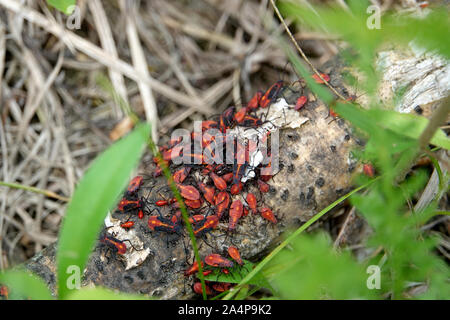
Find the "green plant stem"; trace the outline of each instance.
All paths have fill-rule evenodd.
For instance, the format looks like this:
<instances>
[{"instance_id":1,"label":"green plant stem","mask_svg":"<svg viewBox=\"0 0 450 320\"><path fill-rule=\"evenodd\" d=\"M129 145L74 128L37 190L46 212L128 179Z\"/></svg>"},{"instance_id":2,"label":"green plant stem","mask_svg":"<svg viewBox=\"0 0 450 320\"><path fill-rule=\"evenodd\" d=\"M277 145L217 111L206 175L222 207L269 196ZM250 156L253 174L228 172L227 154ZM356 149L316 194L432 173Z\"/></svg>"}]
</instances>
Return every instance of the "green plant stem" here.
<instances>
[{"instance_id":1,"label":"green plant stem","mask_svg":"<svg viewBox=\"0 0 450 320\"><path fill-rule=\"evenodd\" d=\"M45 196L66 202L70 202L70 198L65 197L57 194L51 191L34 187L24 185L15 183L11 183L0 181L0 186L4 186L16 189L20 189L33 192L36 193L45 195Z\"/></svg>"},{"instance_id":2,"label":"green plant stem","mask_svg":"<svg viewBox=\"0 0 450 320\"><path fill-rule=\"evenodd\" d=\"M379 177L376 178L357 188L345 195L338 199L328 206L322 210L300 227L295 231L285 240L277 247L267 256L245 277L241 281L236 287L225 296L223 300L229 300L238 292L240 288L244 285L260 271L261 271L263 267L275 257L282 249L296 238L300 234L315 222L332 209L340 203L355 193L365 188L366 188L379 179Z\"/></svg>"},{"instance_id":3,"label":"green plant stem","mask_svg":"<svg viewBox=\"0 0 450 320\"><path fill-rule=\"evenodd\" d=\"M158 149L154 143L152 139L149 139L148 145L151 152L155 155L158 160L158 164L161 168L174 195L179 205L185 225L192 243L195 259L197 263L199 268L198 273L198 278L200 279L202 287L202 295L204 300L207 300L206 291L206 286L203 273L203 270L196 240L191 223L189 221L187 210L183 200L175 184L172 176L168 168L164 162L160 153Z\"/></svg>"}]
</instances>

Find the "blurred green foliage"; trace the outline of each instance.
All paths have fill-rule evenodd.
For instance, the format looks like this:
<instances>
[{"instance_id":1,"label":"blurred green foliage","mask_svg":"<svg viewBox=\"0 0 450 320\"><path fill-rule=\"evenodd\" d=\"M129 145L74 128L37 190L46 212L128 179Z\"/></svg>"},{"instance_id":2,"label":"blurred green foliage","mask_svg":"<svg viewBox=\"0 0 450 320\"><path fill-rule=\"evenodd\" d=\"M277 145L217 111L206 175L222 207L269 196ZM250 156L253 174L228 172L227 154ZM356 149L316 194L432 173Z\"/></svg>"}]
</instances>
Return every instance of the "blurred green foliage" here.
<instances>
[{"instance_id":1,"label":"blurred green foliage","mask_svg":"<svg viewBox=\"0 0 450 320\"><path fill-rule=\"evenodd\" d=\"M437 52L448 58L450 54L449 32L450 28L448 14L445 9L433 11L423 19L395 15L388 13L383 15L380 29L369 29L366 25L368 15L366 11L370 3L366 1L349 1L351 11L347 12L341 9L320 7L302 7L291 1L281 1L280 6L285 16L292 18L301 25L320 30L331 30L351 46L341 55L348 64L356 68L364 74L364 80L358 84L369 96L371 102L369 111L350 103L331 102L334 110L358 129L357 133L363 136L367 141L365 150L354 150L362 161L373 163L380 177L366 193L351 196L351 202L365 218L374 232L365 245L376 254L359 263L346 251L340 252L331 248L329 239L323 234L303 236L293 241L290 250L285 249L273 259L263 272L276 289L273 293L274 297L285 299L335 299L386 298L399 299L412 297L406 292L410 286L419 284L426 285L425 293L414 298L450 299L450 269L443 259L437 256L433 249L438 240L420 230L420 226L436 213L436 201L421 212L414 212L413 208L407 206L413 196L421 192L429 176L425 171L410 171L413 162L421 153L419 138L429 122L425 118L393 111L391 105L380 105L376 94L380 75L374 65L377 50L388 43L407 44L413 41L431 51ZM369 265L376 265L381 269L380 289L370 290L365 283L371 274L365 272ZM439 128L429 143L449 150L450 141ZM295 67L304 76L305 68L292 51L286 50ZM312 91L324 101L330 102L330 98L312 87ZM448 175L441 175L441 187L448 186ZM360 185L367 182L368 177L360 177L357 181ZM403 179L405 171L410 173Z\"/></svg>"}]
</instances>

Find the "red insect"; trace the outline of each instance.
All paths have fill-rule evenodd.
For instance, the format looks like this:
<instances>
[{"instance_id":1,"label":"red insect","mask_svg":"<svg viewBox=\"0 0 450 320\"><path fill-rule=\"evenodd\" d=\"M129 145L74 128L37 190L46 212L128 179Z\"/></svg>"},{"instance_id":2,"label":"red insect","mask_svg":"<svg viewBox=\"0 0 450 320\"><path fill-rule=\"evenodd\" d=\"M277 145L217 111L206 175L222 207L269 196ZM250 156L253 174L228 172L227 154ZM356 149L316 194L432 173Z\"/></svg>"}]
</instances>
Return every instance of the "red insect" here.
<instances>
[{"instance_id":1,"label":"red insect","mask_svg":"<svg viewBox=\"0 0 450 320\"><path fill-rule=\"evenodd\" d=\"M247 203L251 210L252 210L253 214L256 214L257 212L257 203L256 196L252 193L248 193L246 199Z\"/></svg>"},{"instance_id":2,"label":"red insect","mask_svg":"<svg viewBox=\"0 0 450 320\"><path fill-rule=\"evenodd\" d=\"M243 215L244 217L248 215L249 211L247 207L245 206L244 205L243 211Z\"/></svg>"},{"instance_id":3,"label":"red insect","mask_svg":"<svg viewBox=\"0 0 450 320\"><path fill-rule=\"evenodd\" d=\"M186 270L185 269L184 276L189 276L194 274L198 272L199 268L197 261L195 261L191 267ZM202 269L204 265L202 261L201 263Z\"/></svg>"},{"instance_id":4,"label":"red insect","mask_svg":"<svg viewBox=\"0 0 450 320\"><path fill-rule=\"evenodd\" d=\"M278 81L269 88L260 99L259 104L261 108L265 108L278 97L279 93L282 91L284 82L281 80L279 81Z\"/></svg>"},{"instance_id":5,"label":"red insect","mask_svg":"<svg viewBox=\"0 0 450 320\"><path fill-rule=\"evenodd\" d=\"M180 222L181 216L182 214L180 210L178 210L175 212L176 213L172 215L171 219L170 219L173 224L181 223Z\"/></svg>"},{"instance_id":6,"label":"red insect","mask_svg":"<svg viewBox=\"0 0 450 320\"><path fill-rule=\"evenodd\" d=\"M155 203L155 205L160 207L168 205L176 202L176 198L171 198L173 199L165 200L157 200Z\"/></svg>"},{"instance_id":7,"label":"red insect","mask_svg":"<svg viewBox=\"0 0 450 320\"><path fill-rule=\"evenodd\" d=\"M217 283L212 284L212 287L215 291L220 292L224 292L230 289L230 288L232 284L230 283L221 282L217 282Z\"/></svg>"},{"instance_id":8,"label":"red insect","mask_svg":"<svg viewBox=\"0 0 450 320\"><path fill-rule=\"evenodd\" d=\"M234 264L233 263L233 262L225 258L218 254L213 253L206 256L204 260L207 265L214 267L228 268L232 268Z\"/></svg>"},{"instance_id":9,"label":"red insect","mask_svg":"<svg viewBox=\"0 0 450 320\"><path fill-rule=\"evenodd\" d=\"M241 182L239 182L234 184L233 184L230 189L230 193L233 195L236 195L240 193L243 187Z\"/></svg>"},{"instance_id":10,"label":"red insect","mask_svg":"<svg viewBox=\"0 0 450 320\"><path fill-rule=\"evenodd\" d=\"M181 229L181 225L178 221L174 223L173 221L160 216L150 216L148 220L148 224L149 228L153 231L161 231L169 233L180 233Z\"/></svg>"},{"instance_id":11,"label":"red insect","mask_svg":"<svg viewBox=\"0 0 450 320\"><path fill-rule=\"evenodd\" d=\"M229 182L232 181L233 177L233 173L231 171L230 173L224 174L222 177L223 180L225 180L225 182Z\"/></svg>"},{"instance_id":12,"label":"red insect","mask_svg":"<svg viewBox=\"0 0 450 320\"><path fill-rule=\"evenodd\" d=\"M244 107L239 110L239 111L235 113L234 118L235 119L237 123L241 123L243 121L245 116L247 112L247 109L248 108Z\"/></svg>"},{"instance_id":13,"label":"red insect","mask_svg":"<svg viewBox=\"0 0 450 320\"><path fill-rule=\"evenodd\" d=\"M123 223L122 222L121 227L125 229L132 228L134 226L134 222L132 221L128 221Z\"/></svg>"},{"instance_id":14,"label":"red insect","mask_svg":"<svg viewBox=\"0 0 450 320\"><path fill-rule=\"evenodd\" d=\"M255 93L255 94L248 103L246 107L252 110L253 110L258 108L260 104L260 101L263 95L263 92L261 91L259 91Z\"/></svg>"},{"instance_id":15,"label":"red insect","mask_svg":"<svg viewBox=\"0 0 450 320\"><path fill-rule=\"evenodd\" d=\"M205 131L212 128L217 128L218 126L218 125L217 121L211 120L205 120L207 121L202 121L202 131Z\"/></svg>"},{"instance_id":16,"label":"red insect","mask_svg":"<svg viewBox=\"0 0 450 320\"><path fill-rule=\"evenodd\" d=\"M123 198L119 203L117 209L118 207L118 210L122 211L122 212L131 210L141 208L141 200L129 200L125 198Z\"/></svg>"},{"instance_id":17,"label":"red insect","mask_svg":"<svg viewBox=\"0 0 450 320\"><path fill-rule=\"evenodd\" d=\"M216 209L216 213L219 218L220 220L220 218L228 207L230 202L230 196L226 191L222 191L217 194L215 201Z\"/></svg>"},{"instance_id":18,"label":"red insect","mask_svg":"<svg viewBox=\"0 0 450 320\"><path fill-rule=\"evenodd\" d=\"M193 186L189 185L185 185L177 184L177 186L180 190L180 193L182 197L188 200L199 200L200 198L200 194L198 190Z\"/></svg>"},{"instance_id":19,"label":"red insect","mask_svg":"<svg viewBox=\"0 0 450 320\"><path fill-rule=\"evenodd\" d=\"M195 284L194 282L193 288L194 292L200 295L204 294L203 293L201 282L196 282ZM211 289L210 289L208 285L205 285L206 295L212 295L213 293Z\"/></svg>"},{"instance_id":20,"label":"red insect","mask_svg":"<svg viewBox=\"0 0 450 320\"><path fill-rule=\"evenodd\" d=\"M237 248L233 246L230 246L228 249L228 253L232 259L238 263L238 264L242 266L244 263L241 258L240 255L240 254Z\"/></svg>"},{"instance_id":21,"label":"red insect","mask_svg":"<svg viewBox=\"0 0 450 320\"><path fill-rule=\"evenodd\" d=\"M227 130L225 129L231 128L234 124L234 118L235 108L236 107L232 106L228 108L221 114L219 121L219 128L222 133L223 133Z\"/></svg>"},{"instance_id":22,"label":"red insect","mask_svg":"<svg viewBox=\"0 0 450 320\"><path fill-rule=\"evenodd\" d=\"M105 244L109 247L111 248L117 253L122 255L126 253L127 249L127 247L124 242L124 241L117 239L112 236L105 234L100 240L100 242Z\"/></svg>"},{"instance_id":23,"label":"red insect","mask_svg":"<svg viewBox=\"0 0 450 320\"><path fill-rule=\"evenodd\" d=\"M251 127L253 128L261 126L263 122L262 121L261 119L249 115L245 115L241 122L239 124L240 126L247 127Z\"/></svg>"},{"instance_id":24,"label":"red insect","mask_svg":"<svg viewBox=\"0 0 450 320\"><path fill-rule=\"evenodd\" d=\"M140 209L138 213L138 217L139 219L143 219L144 215L144 213L142 209Z\"/></svg>"},{"instance_id":25,"label":"red insect","mask_svg":"<svg viewBox=\"0 0 450 320\"><path fill-rule=\"evenodd\" d=\"M242 217L243 211L243 205L241 201L239 200L234 200L230 207L229 214L229 223L228 230L233 230L235 229L239 219Z\"/></svg>"},{"instance_id":26,"label":"red insect","mask_svg":"<svg viewBox=\"0 0 450 320\"><path fill-rule=\"evenodd\" d=\"M137 192L141 186L143 182L143 177L141 176L136 176L130 181L128 186L127 188L127 192L129 195Z\"/></svg>"},{"instance_id":27,"label":"red insect","mask_svg":"<svg viewBox=\"0 0 450 320\"><path fill-rule=\"evenodd\" d=\"M193 232L196 237L201 236L207 232L211 231L212 230L218 226L219 221L219 217L216 215L207 216L203 223L199 223L199 224L194 226L193 231Z\"/></svg>"},{"instance_id":28,"label":"red insect","mask_svg":"<svg viewBox=\"0 0 450 320\"><path fill-rule=\"evenodd\" d=\"M334 111L334 110L330 108L329 111L329 113L332 117L336 118L340 116Z\"/></svg>"},{"instance_id":29,"label":"red insect","mask_svg":"<svg viewBox=\"0 0 450 320\"><path fill-rule=\"evenodd\" d=\"M312 75L312 76L316 83L321 84L326 83L316 74ZM324 73L320 73L320 74L324 80L326 80L328 82L330 81L330 77L326 74Z\"/></svg>"},{"instance_id":30,"label":"red insect","mask_svg":"<svg viewBox=\"0 0 450 320\"><path fill-rule=\"evenodd\" d=\"M199 188L202 192L204 197L210 204L214 205L215 203L214 197L215 195L215 191L213 187L209 187L204 184L205 183L199 182L198 185Z\"/></svg>"},{"instance_id":31,"label":"red insect","mask_svg":"<svg viewBox=\"0 0 450 320\"><path fill-rule=\"evenodd\" d=\"M307 102L308 100L306 96L300 96L297 100L294 108L296 111L300 110Z\"/></svg>"},{"instance_id":32,"label":"red insect","mask_svg":"<svg viewBox=\"0 0 450 320\"><path fill-rule=\"evenodd\" d=\"M202 199L194 200L189 200L187 199L184 201L187 207L194 209L197 209L201 207L203 203L203 201Z\"/></svg>"},{"instance_id":33,"label":"red insect","mask_svg":"<svg viewBox=\"0 0 450 320\"><path fill-rule=\"evenodd\" d=\"M258 180L257 183L258 183L258 187L260 191L260 192L265 193L267 193L269 191L270 187L268 184L261 180Z\"/></svg>"},{"instance_id":34,"label":"red insect","mask_svg":"<svg viewBox=\"0 0 450 320\"><path fill-rule=\"evenodd\" d=\"M375 172L374 168L372 164L367 163L363 165L363 173L367 176L371 178L373 178L375 174Z\"/></svg>"},{"instance_id":35,"label":"red insect","mask_svg":"<svg viewBox=\"0 0 450 320\"><path fill-rule=\"evenodd\" d=\"M210 176L213 181L216 188L223 191L224 190L226 190L227 186L227 185L224 179L220 177L216 174L214 172L210 172L209 176Z\"/></svg>"},{"instance_id":36,"label":"red insect","mask_svg":"<svg viewBox=\"0 0 450 320\"><path fill-rule=\"evenodd\" d=\"M246 158L246 154L247 150L246 150L245 146L244 146L238 142L236 145L237 150L236 153L233 165L233 183L235 184L239 184L243 175L244 175L246 167L248 166L248 163ZM234 189L235 192L238 189Z\"/></svg>"},{"instance_id":37,"label":"red insect","mask_svg":"<svg viewBox=\"0 0 450 320\"><path fill-rule=\"evenodd\" d=\"M0 287L0 296L6 297L4 298L7 300L8 300L9 294L7 286L3 286L5 285L1 286Z\"/></svg>"},{"instance_id":38,"label":"red insect","mask_svg":"<svg viewBox=\"0 0 450 320\"><path fill-rule=\"evenodd\" d=\"M277 223L277 220L274 215L271 209L266 207L265 208L261 208L259 212L260 212L261 216L265 219L270 221L275 224Z\"/></svg>"},{"instance_id":39,"label":"red insect","mask_svg":"<svg viewBox=\"0 0 450 320\"><path fill-rule=\"evenodd\" d=\"M173 179L175 183L181 183L186 179L189 174L191 170L191 167L183 167L175 172L173 175Z\"/></svg>"}]
</instances>

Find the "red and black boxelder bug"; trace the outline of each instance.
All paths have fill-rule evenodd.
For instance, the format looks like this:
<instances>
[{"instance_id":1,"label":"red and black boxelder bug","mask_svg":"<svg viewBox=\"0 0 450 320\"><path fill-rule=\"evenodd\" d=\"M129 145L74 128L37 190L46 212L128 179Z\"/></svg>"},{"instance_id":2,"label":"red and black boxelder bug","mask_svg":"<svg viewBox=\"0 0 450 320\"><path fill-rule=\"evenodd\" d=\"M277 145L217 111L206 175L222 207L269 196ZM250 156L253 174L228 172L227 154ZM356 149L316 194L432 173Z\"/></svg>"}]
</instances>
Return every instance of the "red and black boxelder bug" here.
<instances>
[{"instance_id":1,"label":"red and black boxelder bug","mask_svg":"<svg viewBox=\"0 0 450 320\"><path fill-rule=\"evenodd\" d=\"M191 167L186 166L176 171L173 175L173 179L175 183L181 183L186 179L189 174L191 170Z\"/></svg>"},{"instance_id":2,"label":"red and black boxelder bug","mask_svg":"<svg viewBox=\"0 0 450 320\"><path fill-rule=\"evenodd\" d=\"M233 262L225 258L218 254L212 253L214 254L209 254L209 255L205 257L204 262L208 265L214 267L228 268L232 268L234 266Z\"/></svg>"},{"instance_id":3,"label":"red and black boxelder bug","mask_svg":"<svg viewBox=\"0 0 450 320\"><path fill-rule=\"evenodd\" d=\"M278 94L282 91L283 85L284 84L283 80L279 80L281 81L278 81L269 88L260 99L259 104L261 108L265 108L278 97Z\"/></svg>"},{"instance_id":4,"label":"red and black boxelder bug","mask_svg":"<svg viewBox=\"0 0 450 320\"><path fill-rule=\"evenodd\" d=\"M125 229L128 229L133 227L134 226L134 222L132 221L129 221L122 223L120 226Z\"/></svg>"},{"instance_id":5,"label":"red and black boxelder bug","mask_svg":"<svg viewBox=\"0 0 450 320\"><path fill-rule=\"evenodd\" d=\"M214 172L210 172L209 176L210 176L213 181L214 184L217 189L222 190L220 191L226 190L227 186L227 185L224 179L220 177L216 174Z\"/></svg>"},{"instance_id":6,"label":"red and black boxelder bug","mask_svg":"<svg viewBox=\"0 0 450 320\"><path fill-rule=\"evenodd\" d=\"M192 266L188 268L188 269L184 271L184 276L189 276L194 274L198 272L199 268L197 261L195 261ZM202 261L201 263L202 269L204 265Z\"/></svg>"},{"instance_id":7,"label":"red and black boxelder bug","mask_svg":"<svg viewBox=\"0 0 450 320\"><path fill-rule=\"evenodd\" d=\"M197 209L201 207L203 203L203 201L200 197L200 199L194 200L185 199L184 201L187 207L191 208L192 209Z\"/></svg>"},{"instance_id":8,"label":"red and black boxelder bug","mask_svg":"<svg viewBox=\"0 0 450 320\"><path fill-rule=\"evenodd\" d=\"M265 193L267 193L269 191L270 187L268 184L261 180L258 180L257 183L258 183L258 187L260 191L260 192Z\"/></svg>"},{"instance_id":9,"label":"red and black boxelder bug","mask_svg":"<svg viewBox=\"0 0 450 320\"><path fill-rule=\"evenodd\" d=\"M261 91L259 91L255 93L255 94L250 100L247 105L247 108L251 109L249 110L254 110L258 108L260 104L260 101L263 95L263 92Z\"/></svg>"},{"instance_id":10,"label":"red and black boxelder bug","mask_svg":"<svg viewBox=\"0 0 450 320\"><path fill-rule=\"evenodd\" d=\"M325 83L317 74L313 74L312 77L315 81L316 83L321 84ZM324 73L320 73L320 74L324 80L328 82L330 81L330 77L326 74Z\"/></svg>"},{"instance_id":11,"label":"red and black boxelder bug","mask_svg":"<svg viewBox=\"0 0 450 320\"><path fill-rule=\"evenodd\" d=\"M231 258L238 263L238 264L242 266L244 263L241 258L240 255L240 254L237 248L233 246L230 246L227 251Z\"/></svg>"},{"instance_id":12,"label":"red and black boxelder bug","mask_svg":"<svg viewBox=\"0 0 450 320\"><path fill-rule=\"evenodd\" d=\"M201 190L206 201L207 201L212 205L216 204L215 203L214 196L215 198L215 191L213 187L209 187L204 184L205 183L199 182L198 185L199 189Z\"/></svg>"},{"instance_id":13,"label":"red and black boxelder bug","mask_svg":"<svg viewBox=\"0 0 450 320\"><path fill-rule=\"evenodd\" d=\"M371 178L373 178L375 174L375 171L373 165L369 163L365 163L363 166L363 173L367 176Z\"/></svg>"},{"instance_id":14,"label":"red and black boxelder bug","mask_svg":"<svg viewBox=\"0 0 450 320\"><path fill-rule=\"evenodd\" d=\"M223 175L222 174L222 179L226 182L231 182L233 178L233 172L228 172L230 173L227 173Z\"/></svg>"},{"instance_id":15,"label":"red and black boxelder bug","mask_svg":"<svg viewBox=\"0 0 450 320\"><path fill-rule=\"evenodd\" d=\"M205 131L212 128L217 128L218 126L218 125L217 121L211 120L204 120L206 121L202 121L202 131Z\"/></svg>"},{"instance_id":16,"label":"red and black boxelder bug","mask_svg":"<svg viewBox=\"0 0 450 320\"><path fill-rule=\"evenodd\" d=\"M232 106L228 108L220 115L219 122L219 128L222 133L223 133L227 130L225 129L231 128L234 124L234 118L235 108L236 107Z\"/></svg>"},{"instance_id":17,"label":"red and black boxelder bug","mask_svg":"<svg viewBox=\"0 0 450 320\"><path fill-rule=\"evenodd\" d=\"M259 210L260 213L263 218L270 221L275 224L277 223L277 218L276 220L275 216L270 208L264 207Z\"/></svg>"},{"instance_id":18,"label":"red and black boxelder bug","mask_svg":"<svg viewBox=\"0 0 450 320\"><path fill-rule=\"evenodd\" d=\"M193 232L196 237L197 237L201 236L214 229L218 226L219 221L219 217L216 215L213 215L206 217L206 219L199 223L193 226Z\"/></svg>"},{"instance_id":19,"label":"red and black boxelder bug","mask_svg":"<svg viewBox=\"0 0 450 320\"><path fill-rule=\"evenodd\" d=\"M141 186L143 182L143 177L141 176L136 176L130 181L128 186L127 189L127 193L128 195L132 195L134 194L138 191Z\"/></svg>"},{"instance_id":20,"label":"red and black boxelder bug","mask_svg":"<svg viewBox=\"0 0 450 320\"><path fill-rule=\"evenodd\" d=\"M247 127L251 127L253 128L261 126L263 123L261 119L249 115L245 115L241 122L239 124L240 126Z\"/></svg>"},{"instance_id":21,"label":"red and black boxelder bug","mask_svg":"<svg viewBox=\"0 0 450 320\"><path fill-rule=\"evenodd\" d=\"M245 107L242 108L238 111L235 113L234 118L235 119L237 123L241 123L244 119L245 116L247 112L247 108Z\"/></svg>"},{"instance_id":22,"label":"red and black boxelder bug","mask_svg":"<svg viewBox=\"0 0 450 320\"><path fill-rule=\"evenodd\" d=\"M240 193L243 187L241 182L239 182L234 184L233 184L230 189L230 193L233 195L236 195Z\"/></svg>"},{"instance_id":23,"label":"red and black boxelder bug","mask_svg":"<svg viewBox=\"0 0 450 320\"><path fill-rule=\"evenodd\" d=\"M219 192L216 196L215 202L216 208L216 213L219 218L220 220L220 218L228 207L230 202L230 195L225 191L221 191L223 192Z\"/></svg>"},{"instance_id":24,"label":"red and black boxelder bug","mask_svg":"<svg viewBox=\"0 0 450 320\"><path fill-rule=\"evenodd\" d=\"M198 294L200 295L204 294L203 293L201 282L195 282L193 286L193 291ZM212 295L213 293L211 289L210 289L208 285L205 285L206 295Z\"/></svg>"},{"instance_id":25,"label":"red and black boxelder bug","mask_svg":"<svg viewBox=\"0 0 450 320\"><path fill-rule=\"evenodd\" d=\"M242 217L243 211L243 205L241 201L239 200L234 200L230 207L229 214L229 223L228 230L233 230L235 229L239 219Z\"/></svg>"},{"instance_id":26,"label":"red and black boxelder bug","mask_svg":"<svg viewBox=\"0 0 450 320\"><path fill-rule=\"evenodd\" d=\"M301 109L307 102L308 101L307 97L303 95L304 96L301 96L297 99L294 109L297 111Z\"/></svg>"},{"instance_id":27,"label":"red and black boxelder bug","mask_svg":"<svg viewBox=\"0 0 450 320\"><path fill-rule=\"evenodd\" d=\"M137 209L141 208L142 205L141 200L129 200L125 198L123 198L119 203L117 208L118 208L119 211L123 212L135 209Z\"/></svg>"},{"instance_id":28,"label":"red and black boxelder bug","mask_svg":"<svg viewBox=\"0 0 450 320\"><path fill-rule=\"evenodd\" d=\"M246 199L247 203L251 210L252 210L253 214L257 214L257 201L255 195L252 193L248 193Z\"/></svg>"},{"instance_id":29,"label":"red and black boxelder bug","mask_svg":"<svg viewBox=\"0 0 450 320\"><path fill-rule=\"evenodd\" d=\"M181 225L178 220L174 223L172 220L165 218L161 216L155 216L150 216L148 220L148 224L149 228L153 231L162 231L168 233L175 233L179 234L181 231Z\"/></svg>"},{"instance_id":30,"label":"red and black boxelder bug","mask_svg":"<svg viewBox=\"0 0 450 320\"><path fill-rule=\"evenodd\" d=\"M106 245L110 248L115 252L122 255L126 253L127 249L127 247L124 242L124 241L117 239L114 237L106 234L100 238L100 242Z\"/></svg>"},{"instance_id":31,"label":"red and black boxelder bug","mask_svg":"<svg viewBox=\"0 0 450 320\"><path fill-rule=\"evenodd\" d=\"M181 196L186 199L191 200L199 200L200 198L200 194L198 190L193 186L189 185L185 185L177 184L177 186L180 191Z\"/></svg>"},{"instance_id":32,"label":"red and black boxelder bug","mask_svg":"<svg viewBox=\"0 0 450 320\"><path fill-rule=\"evenodd\" d=\"M230 289L231 285L232 285L231 283L221 282L216 282L218 283L214 283L211 285L214 290L218 292L224 292Z\"/></svg>"},{"instance_id":33,"label":"red and black boxelder bug","mask_svg":"<svg viewBox=\"0 0 450 320\"><path fill-rule=\"evenodd\" d=\"M7 301L9 297L9 292L7 286L3 285L1 286L0 287L0 296L6 297L5 298Z\"/></svg>"}]
</instances>

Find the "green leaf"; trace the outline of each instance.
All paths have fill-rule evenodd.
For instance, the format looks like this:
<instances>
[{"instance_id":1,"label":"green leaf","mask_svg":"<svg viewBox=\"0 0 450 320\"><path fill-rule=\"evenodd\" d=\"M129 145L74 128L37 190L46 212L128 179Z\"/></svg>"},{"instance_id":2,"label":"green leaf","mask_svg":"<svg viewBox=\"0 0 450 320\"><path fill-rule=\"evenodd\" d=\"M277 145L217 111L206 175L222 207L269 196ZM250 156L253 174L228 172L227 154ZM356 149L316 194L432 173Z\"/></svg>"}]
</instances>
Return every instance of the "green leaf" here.
<instances>
[{"instance_id":1,"label":"green leaf","mask_svg":"<svg viewBox=\"0 0 450 320\"><path fill-rule=\"evenodd\" d=\"M417 140L420 136L428 124L429 120L428 119L417 115L405 113L400 113L395 111L389 110L376 109L366 110L358 108L351 104L342 104L338 103L334 108L337 113L351 122L356 126L371 134L376 134L381 129L387 129L404 136ZM450 150L450 140L442 130L438 129L430 142L432 144Z\"/></svg>"},{"instance_id":2,"label":"green leaf","mask_svg":"<svg viewBox=\"0 0 450 320\"><path fill-rule=\"evenodd\" d=\"M150 298L146 296L142 295L138 295L128 294L120 292L116 292L105 288L99 287L93 288L84 288L71 292L67 297L68 300L149 300Z\"/></svg>"},{"instance_id":3,"label":"green leaf","mask_svg":"<svg viewBox=\"0 0 450 320\"><path fill-rule=\"evenodd\" d=\"M47 3L51 6L64 13L67 15L70 15L73 11L73 9L76 4L76 0L47 0Z\"/></svg>"},{"instance_id":4,"label":"green leaf","mask_svg":"<svg viewBox=\"0 0 450 320\"><path fill-rule=\"evenodd\" d=\"M251 262L243 259L244 264L245 265L241 266L236 263L234 267L230 269L228 274L223 273L220 268L214 268L212 273L206 276L205 275L205 280L219 282L235 283L239 283L243 278L253 270L254 264ZM256 284L260 285L265 279L259 274L254 277L247 283L252 284Z\"/></svg>"},{"instance_id":5,"label":"green leaf","mask_svg":"<svg viewBox=\"0 0 450 320\"><path fill-rule=\"evenodd\" d=\"M150 126L146 124L137 125L135 130L126 137L112 145L95 160L80 182L69 204L60 234L57 258L58 268L59 298L64 299L69 291L67 281L69 276L66 272L70 266L79 266L82 275L86 262L98 235L103 220L107 213L114 205L125 186L131 172L135 168L140 157L144 146L149 138Z\"/></svg>"},{"instance_id":6,"label":"green leaf","mask_svg":"<svg viewBox=\"0 0 450 320\"><path fill-rule=\"evenodd\" d=\"M292 250L283 250L272 262L273 265L279 265L283 266L289 263L289 267L275 274L272 281L278 290L278 295L283 299L355 299L368 298L373 295L366 285L367 276L363 265L359 265L351 256L349 252L344 252L338 253L331 248L328 235L321 233L315 236L307 235L301 236L292 242Z\"/></svg>"},{"instance_id":7,"label":"green leaf","mask_svg":"<svg viewBox=\"0 0 450 320\"><path fill-rule=\"evenodd\" d=\"M10 291L10 295L12 299L19 299L48 300L52 300L53 298L48 288L42 279L41 279L29 272L24 270L10 270L0 273L0 283L6 285Z\"/></svg>"}]
</instances>

